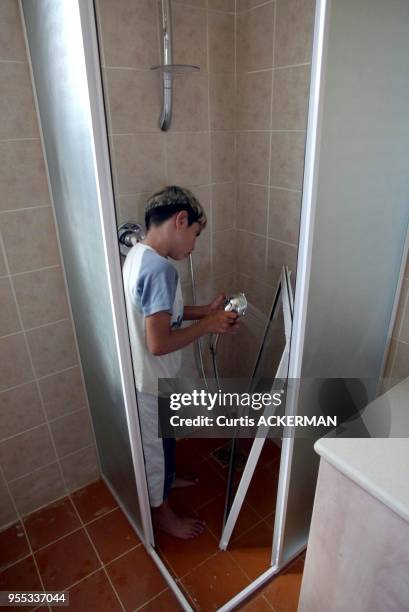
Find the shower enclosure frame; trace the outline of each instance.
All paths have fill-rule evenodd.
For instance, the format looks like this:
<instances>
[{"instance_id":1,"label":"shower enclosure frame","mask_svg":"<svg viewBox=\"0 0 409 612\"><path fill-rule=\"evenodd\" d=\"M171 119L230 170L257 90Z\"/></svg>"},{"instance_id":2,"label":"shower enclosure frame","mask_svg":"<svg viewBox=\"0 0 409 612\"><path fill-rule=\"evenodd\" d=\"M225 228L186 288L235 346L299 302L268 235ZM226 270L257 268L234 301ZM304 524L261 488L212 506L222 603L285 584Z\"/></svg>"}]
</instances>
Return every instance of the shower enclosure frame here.
<instances>
[{"instance_id":1,"label":"shower enclosure frame","mask_svg":"<svg viewBox=\"0 0 409 612\"><path fill-rule=\"evenodd\" d=\"M94 159L99 191L99 221L102 227L106 261L110 279L110 299L116 325L116 340L121 359L121 381L126 403L131 447L133 451L134 467L142 518L142 541L170 587L185 610L193 610L155 550L145 472L143 466L138 424L134 418L137 408L123 288L121 284L121 273L108 142L94 4L92 0L76 0L79 8L81 32L86 72L91 119L94 133ZM329 15L331 7L331 0L317 0L316 7L309 101L308 122L302 198L300 237L289 368L289 378L300 378L306 329L307 299L310 279L317 195L318 164L320 157L320 140L323 117L323 102L321 94L324 80ZM294 438L284 436L282 445L272 551L272 566L218 610L225 612L232 611L261 586L281 570L283 566L302 551L307 543L283 557L283 552L294 448ZM288 397L290 414L295 414L297 410L297 397ZM24 0L19 0L22 16Z\"/></svg>"}]
</instances>

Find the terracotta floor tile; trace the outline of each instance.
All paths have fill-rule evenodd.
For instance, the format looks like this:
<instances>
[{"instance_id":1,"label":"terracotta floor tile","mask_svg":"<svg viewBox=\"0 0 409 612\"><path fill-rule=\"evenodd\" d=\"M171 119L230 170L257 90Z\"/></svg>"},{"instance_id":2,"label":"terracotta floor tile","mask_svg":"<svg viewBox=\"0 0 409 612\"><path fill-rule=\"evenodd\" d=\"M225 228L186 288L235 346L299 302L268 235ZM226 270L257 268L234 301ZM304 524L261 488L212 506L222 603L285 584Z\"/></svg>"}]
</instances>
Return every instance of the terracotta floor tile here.
<instances>
[{"instance_id":1,"label":"terracotta floor tile","mask_svg":"<svg viewBox=\"0 0 409 612\"><path fill-rule=\"evenodd\" d=\"M267 602L263 595L257 595L257 596L246 601L246 603L241 606L237 608L237 611L244 612L271 612L272 608Z\"/></svg>"},{"instance_id":2,"label":"terracotta floor tile","mask_svg":"<svg viewBox=\"0 0 409 612\"><path fill-rule=\"evenodd\" d=\"M117 504L109 490L103 481L99 480L77 491L71 495L71 497L82 519L85 523L101 516L111 510L117 507Z\"/></svg>"},{"instance_id":3,"label":"terracotta floor tile","mask_svg":"<svg viewBox=\"0 0 409 612\"><path fill-rule=\"evenodd\" d=\"M169 588L166 591L162 593L157 597L152 600L140 609L141 612L179 612L183 610L182 606L179 603L175 596Z\"/></svg>"},{"instance_id":4,"label":"terracotta floor tile","mask_svg":"<svg viewBox=\"0 0 409 612\"><path fill-rule=\"evenodd\" d=\"M99 519L91 523L87 524L86 528L104 564L109 562L119 555L128 551L135 546L140 544L140 540L129 523L127 519L121 510L118 508Z\"/></svg>"},{"instance_id":5,"label":"terracotta floor tile","mask_svg":"<svg viewBox=\"0 0 409 612\"><path fill-rule=\"evenodd\" d=\"M206 525L215 537L219 540L221 536L225 501L225 495L221 494L216 499L201 507L199 513L201 518L206 521ZM244 503L241 510L234 530L232 536L232 540L240 535L245 531L253 527L256 523L260 522L260 517L245 503Z\"/></svg>"},{"instance_id":6,"label":"terracotta floor tile","mask_svg":"<svg viewBox=\"0 0 409 612\"><path fill-rule=\"evenodd\" d=\"M56 540L70 532L80 527L81 525L74 507L70 499L67 497L31 514L23 520L24 522L32 548L36 550Z\"/></svg>"},{"instance_id":7,"label":"terracotta floor tile","mask_svg":"<svg viewBox=\"0 0 409 612\"><path fill-rule=\"evenodd\" d=\"M118 559L107 565L106 568L117 592L126 610L134 610L149 601L162 591L167 588L165 581L151 558L142 546L140 546Z\"/></svg>"},{"instance_id":8,"label":"terracotta floor tile","mask_svg":"<svg viewBox=\"0 0 409 612\"><path fill-rule=\"evenodd\" d=\"M269 568L271 564L272 548L273 532L266 523L262 522L232 542L229 547L229 552L235 559L240 566L252 580L254 579Z\"/></svg>"},{"instance_id":9,"label":"terracotta floor tile","mask_svg":"<svg viewBox=\"0 0 409 612\"><path fill-rule=\"evenodd\" d=\"M260 516L264 517L270 515L275 509L276 505L278 476L277 471L270 466L263 466L256 469L248 490L245 500Z\"/></svg>"},{"instance_id":10,"label":"terracotta floor tile","mask_svg":"<svg viewBox=\"0 0 409 612\"><path fill-rule=\"evenodd\" d=\"M216 556L210 559L183 578L182 583L184 587L189 593L195 604L195 610L207 612L218 608L247 586L249 581L227 552L219 552Z\"/></svg>"},{"instance_id":11,"label":"terracotta floor tile","mask_svg":"<svg viewBox=\"0 0 409 612\"><path fill-rule=\"evenodd\" d=\"M69 590L69 607L65 609L70 612L84 612L88 611L109 612L121 612L121 606L104 571L100 570L79 583L79 584ZM62 607L53 607L52 609L57 612L61 612Z\"/></svg>"},{"instance_id":12,"label":"terracotta floor tile","mask_svg":"<svg viewBox=\"0 0 409 612\"><path fill-rule=\"evenodd\" d=\"M34 561L33 557L31 554L30 556L6 569L0 573L0 590L29 591L42 591L42 587ZM7 607L1 607L2 611L10 610L15 612L15 610L32 610L37 606Z\"/></svg>"},{"instance_id":13,"label":"terracotta floor tile","mask_svg":"<svg viewBox=\"0 0 409 612\"><path fill-rule=\"evenodd\" d=\"M166 564L172 568L177 577L182 577L198 565L203 562L211 556L218 552L218 541L207 528L203 533L195 539L189 540L181 540L159 531L155 532L155 541L157 551Z\"/></svg>"},{"instance_id":14,"label":"terracotta floor tile","mask_svg":"<svg viewBox=\"0 0 409 612\"><path fill-rule=\"evenodd\" d=\"M297 610L304 565L304 560L301 558L291 564L281 573L276 576L263 591L264 596L276 612L296 612Z\"/></svg>"},{"instance_id":15,"label":"terracotta floor tile","mask_svg":"<svg viewBox=\"0 0 409 612\"><path fill-rule=\"evenodd\" d=\"M17 522L8 528L0 532L0 570L15 562L27 556L30 552L29 546L21 522Z\"/></svg>"},{"instance_id":16,"label":"terracotta floor tile","mask_svg":"<svg viewBox=\"0 0 409 612\"><path fill-rule=\"evenodd\" d=\"M50 545L36 552L35 555L41 576L47 590L64 590L75 582L85 577L92 572L101 566L84 529L80 529L74 533L67 536L57 542Z\"/></svg>"},{"instance_id":17,"label":"terracotta floor tile","mask_svg":"<svg viewBox=\"0 0 409 612\"><path fill-rule=\"evenodd\" d=\"M225 491L226 486L225 482L210 466L206 459L197 466L193 463L191 469L199 479L198 485L175 490L173 492L178 498L183 500L194 509L199 508L213 499Z\"/></svg>"}]
</instances>

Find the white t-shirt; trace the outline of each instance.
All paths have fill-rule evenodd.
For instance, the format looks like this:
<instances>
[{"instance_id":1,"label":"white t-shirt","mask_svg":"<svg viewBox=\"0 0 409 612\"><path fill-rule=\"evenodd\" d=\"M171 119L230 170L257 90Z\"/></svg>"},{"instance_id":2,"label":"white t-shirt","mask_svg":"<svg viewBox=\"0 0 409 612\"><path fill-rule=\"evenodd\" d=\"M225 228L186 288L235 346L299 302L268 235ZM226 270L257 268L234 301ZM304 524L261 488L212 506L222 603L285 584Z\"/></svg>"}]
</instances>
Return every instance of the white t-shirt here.
<instances>
[{"instance_id":1,"label":"white t-shirt","mask_svg":"<svg viewBox=\"0 0 409 612\"><path fill-rule=\"evenodd\" d=\"M172 328L179 328L182 324L184 308L180 280L176 269L167 258L161 256L151 247L142 243L138 243L128 253L123 268L124 287L136 387L139 392L158 395L158 378L177 378L181 367L181 350L164 355L154 356L148 349L146 339L146 317L161 311L167 311L171 315L170 324Z\"/></svg>"}]
</instances>

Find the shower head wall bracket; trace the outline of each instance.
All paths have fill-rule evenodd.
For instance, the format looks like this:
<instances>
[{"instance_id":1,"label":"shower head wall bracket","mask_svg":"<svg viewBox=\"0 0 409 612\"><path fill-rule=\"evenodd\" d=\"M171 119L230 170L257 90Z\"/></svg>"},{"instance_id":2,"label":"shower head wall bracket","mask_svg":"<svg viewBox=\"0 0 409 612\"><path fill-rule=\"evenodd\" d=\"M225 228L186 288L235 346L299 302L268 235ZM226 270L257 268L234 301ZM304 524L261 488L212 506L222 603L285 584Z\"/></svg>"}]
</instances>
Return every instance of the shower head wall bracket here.
<instances>
[{"instance_id":1,"label":"shower head wall bracket","mask_svg":"<svg viewBox=\"0 0 409 612\"><path fill-rule=\"evenodd\" d=\"M201 69L197 66L184 64L173 64L172 57L172 26L170 0L162 0L162 30L163 52L163 64L161 65L152 67L151 69L160 73L162 78L163 98L163 103L162 112L159 121L159 126L162 131L167 131L170 126L172 115L172 103L173 93L172 89L173 83L173 78L177 75L189 73Z\"/></svg>"}]
</instances>

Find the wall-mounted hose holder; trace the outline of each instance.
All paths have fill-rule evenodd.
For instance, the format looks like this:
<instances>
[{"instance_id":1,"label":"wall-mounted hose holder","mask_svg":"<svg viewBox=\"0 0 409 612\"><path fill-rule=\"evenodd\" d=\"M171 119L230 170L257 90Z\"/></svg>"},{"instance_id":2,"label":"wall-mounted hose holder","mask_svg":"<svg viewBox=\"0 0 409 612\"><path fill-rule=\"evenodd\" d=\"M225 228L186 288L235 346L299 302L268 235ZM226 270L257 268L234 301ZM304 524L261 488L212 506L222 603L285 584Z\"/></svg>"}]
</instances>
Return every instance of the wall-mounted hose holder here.
<instances>
[{"instance_id":1,"label":"wall-mounted hose holder","mask_svg":"<svg viewBox=\"0 0 409 612\"><path fill-rule=\"evenodd\" d=\"M199 66L184 64L173 64L172 55L172 25L170 0L162 0L162 24L163 64L158 66L153 67L150 69L160 73L162 78L163 100L162 112L159 121L159 126L162 131L167 131L170 126L172 114L172 101L173 93L172 89L173 83L173 78L178 75L183 75L200 70Z\"/></svg>"}]
</instances>

